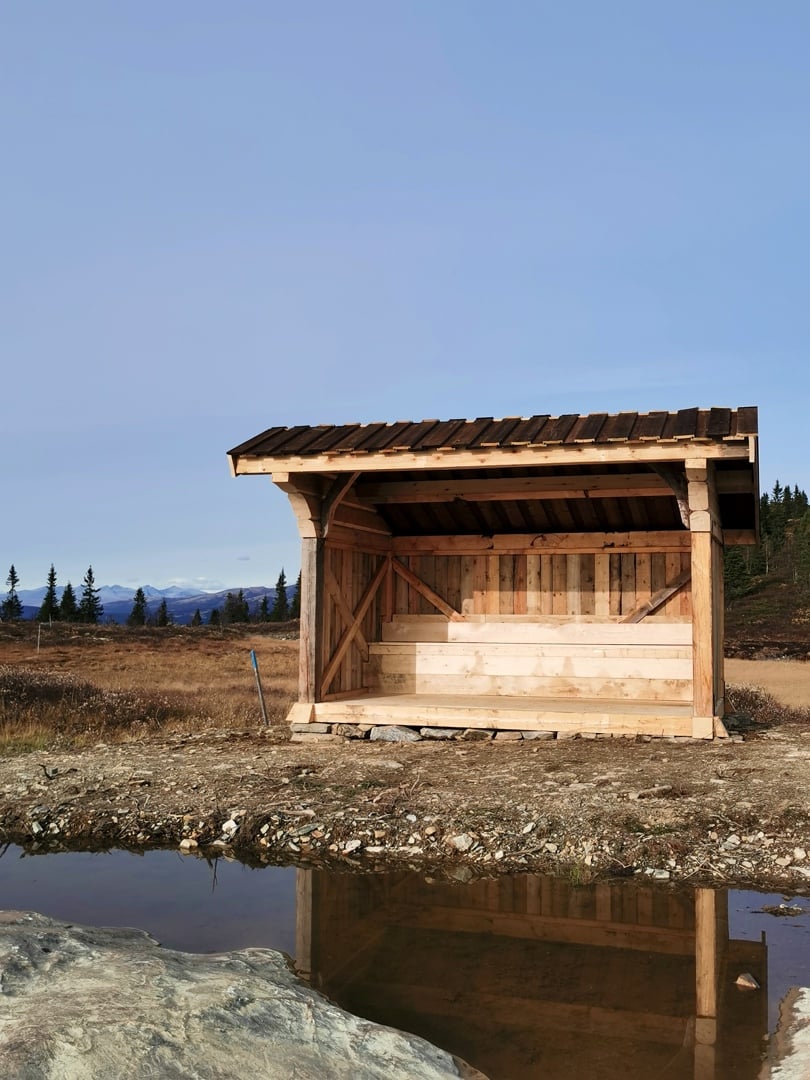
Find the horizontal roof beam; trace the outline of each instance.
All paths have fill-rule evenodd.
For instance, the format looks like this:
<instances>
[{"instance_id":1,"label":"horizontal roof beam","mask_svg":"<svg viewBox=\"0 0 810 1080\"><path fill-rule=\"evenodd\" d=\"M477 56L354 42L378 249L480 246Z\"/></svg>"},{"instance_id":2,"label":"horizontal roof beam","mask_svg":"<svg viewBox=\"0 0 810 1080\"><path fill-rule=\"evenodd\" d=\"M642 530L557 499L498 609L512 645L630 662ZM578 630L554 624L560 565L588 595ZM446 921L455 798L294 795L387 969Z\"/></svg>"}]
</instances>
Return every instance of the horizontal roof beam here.
<instances>
[{"instance_id":1,"label":"horizontal roof beam","mask_svg":"<svg viewBox=\"0 0 810 1080\"><path fill-rule=\"evenodd\" d=\"M685 442L534 447L514 450L500 449L465 451L442 450L424 453L403 451L392 453L349 453L283 457L239 455L231 455L232 469L235 475L271 474L282 470L287 473L364 472L482 468L504 468L534 466L584 466L664 462L681 463L686 459L752 461L753 445L746 439L723 442L701 442L694 440Z\"/></svg>"},{"instance_id":2,"label":"horizontal roof beam","mask_svg":"<svg viewBox=\"0 0 810 1080\"><path fill-rule=\"evenodd\" d=\"M473 535L394 536L390 542L390 550L394 555L443 554L525 554L529 553L550 554L573 554L633 552L688 552L690 548L690 534L686 530L636 531L628 532L495 534L491 536Z\"/></svg>"},{"instance_id":3,"label":"horizontal roof beam","mask_svg":"<svg viewBox=\"0 0 810 1080\"><path fill-rule=\"evenodd\" d=\"M459 500L476 501L549 500L585 498L605 498L659 496L672 495L672 488L654 473L608 475L539 477L515 477L484 479L471 479L445 478L438 480L425 479L377 484L366 482L358 484L355 493L358 497L377 505L405 503L438 503Z\"/></svg>"}]
</instances>

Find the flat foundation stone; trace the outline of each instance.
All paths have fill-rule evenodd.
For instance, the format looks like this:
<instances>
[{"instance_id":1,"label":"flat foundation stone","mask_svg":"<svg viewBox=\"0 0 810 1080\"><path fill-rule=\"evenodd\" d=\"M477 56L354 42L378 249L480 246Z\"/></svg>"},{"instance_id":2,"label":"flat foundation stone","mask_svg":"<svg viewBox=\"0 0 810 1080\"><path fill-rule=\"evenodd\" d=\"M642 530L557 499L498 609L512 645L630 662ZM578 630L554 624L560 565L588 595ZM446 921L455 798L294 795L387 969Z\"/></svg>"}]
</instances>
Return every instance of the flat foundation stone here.
<instances>
[{"instance_id":1,"label":"flat foundation stone","mask_svg":"<svg viewBox=\"0 0 810 1080\"><path fill-rule=\"evenodd\" d=\"M454 738L460 734L460 729L456 728L430 727L424 727L420 729L420 734L423 739L450 739Z\"/></svg>"},{"instance_id":2,"label":"flat foundation stone","mask_svg":"<svg viewBox=\"0 0 810 1080\"><path fill-rule=\"evenodd\" d=\"M553 740L556 734L552 731L541 730L543 731L533 730L529 731L523 730L521 734L524 740L541 741Z\"/></svg>"},{"instance_id":3,"label":"flat foundation stone","mask_svg":"<svg viewBox=\"0 0 810 1080\"><path fill-rule=\"evenodd\" d=\"M394 725L379 725L372 728L369 736L372 741L397 742L413 742L420 741L421 737L418 731L413 728Z\"/></svg>"},{"instance_id":4,"label":"flat foundation stone","mask_svg":"<svg viewBox=\"0 0 810 1080\"><path fill-rule=\"evenodd\" d=\"M523 737L521 731L505 730L496 731L495 737L495 741L521 741Z\"/></svg>"},{"instance_id":5,"label":"flat foundation stone","mask_svg":"<svg viewBox=\"0 0 810 1080\"><path fill-rule=\"evenodd\" d=\"M321 734L330 732L331 725L323 722L303 723L294 722L289 725L292 733L319 733Z\"/></svg>"}]
</instances>

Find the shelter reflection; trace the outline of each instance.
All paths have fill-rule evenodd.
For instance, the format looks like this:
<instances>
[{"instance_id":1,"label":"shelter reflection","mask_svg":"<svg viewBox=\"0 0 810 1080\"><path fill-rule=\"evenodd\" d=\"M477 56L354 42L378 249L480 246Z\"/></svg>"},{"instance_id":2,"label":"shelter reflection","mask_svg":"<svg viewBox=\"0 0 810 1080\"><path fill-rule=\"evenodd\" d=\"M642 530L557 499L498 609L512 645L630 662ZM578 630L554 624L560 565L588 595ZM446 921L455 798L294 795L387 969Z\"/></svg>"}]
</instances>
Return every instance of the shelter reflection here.
<instances>
[{"instance_id":1,"label":"shelter reflection","mask_svg":"<svg viewBox=\"0 0 810 1080\"><path fill-rule=\"evenodd\" d=\"M766 943L729 940L726 891L700 890L675 892L629 883L575 885L566 880L528 875L481 880L461 885L425 881L418 874L340 875L317 870L297 871L297 967L314 985L351 1012L420 1034L470 1062L494 1080L588 1076L603 1078L662 1077L690 1080L744 1080L759 1073L763 1037L767 1032ZM733 985L742 970L754 974L763 990L745 994Z\"/></svg>"}]
</instances>

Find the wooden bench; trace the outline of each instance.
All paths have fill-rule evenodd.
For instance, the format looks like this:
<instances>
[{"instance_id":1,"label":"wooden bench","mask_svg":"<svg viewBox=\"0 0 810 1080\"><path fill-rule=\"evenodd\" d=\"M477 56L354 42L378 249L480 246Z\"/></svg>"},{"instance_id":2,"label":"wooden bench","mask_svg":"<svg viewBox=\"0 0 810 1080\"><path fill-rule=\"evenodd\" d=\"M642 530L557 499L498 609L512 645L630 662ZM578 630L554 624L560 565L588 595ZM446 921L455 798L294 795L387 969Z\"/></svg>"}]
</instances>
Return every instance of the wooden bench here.
<instances>
[{"instance_id":1,"label":"wooden bench","mask_svg":"<svg viewBox=\"0 0 810 1080\"><path fill-rule=\"evenodd\" d=\"M382 642L369 644L369 658L363 677L370 694L468 695L509 699L526 697L575 701L623 700L644 703L684 703L692 700L692 661L691 624L684 622L653 621L633 623L562 619L539 621L535 618L478 616L456 621L424 616L398 616L383 625Z\"/></svg>"}]
</instances>

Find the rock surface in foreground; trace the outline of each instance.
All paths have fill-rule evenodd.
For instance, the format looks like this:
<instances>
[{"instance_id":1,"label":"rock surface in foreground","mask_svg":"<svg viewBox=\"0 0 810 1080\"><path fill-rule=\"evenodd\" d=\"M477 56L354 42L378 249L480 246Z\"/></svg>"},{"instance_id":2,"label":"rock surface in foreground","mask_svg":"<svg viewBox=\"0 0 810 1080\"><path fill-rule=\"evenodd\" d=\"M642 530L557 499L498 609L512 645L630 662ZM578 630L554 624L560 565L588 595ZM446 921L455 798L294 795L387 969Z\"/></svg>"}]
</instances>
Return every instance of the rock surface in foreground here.
<instances>
[{"instance_id":1,"label":"rock surface in foreground","mask_svg":"<svg viewBox=\"0 0 810 1080\"><path fill-rule=\"evenodd\" d=\"M199 955L165 950L142 931L71 926L37 914L8 912L0 914L0 1075L25 1080L147 1080L194 1077L198 1080L227 1080L261 1076L262 1080L399 1080L444 1080L455 1077L484 1079L483 1075L422 1039L354 1017L306 986L290 971L282 954L262 948L218 954Z\"/></svg>"}]
</instances>

